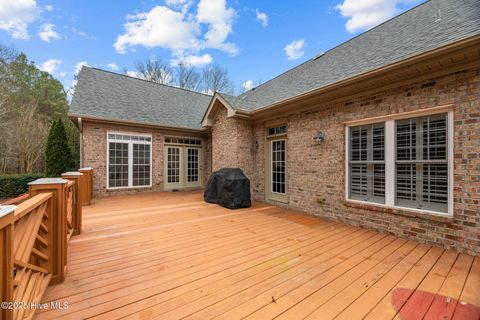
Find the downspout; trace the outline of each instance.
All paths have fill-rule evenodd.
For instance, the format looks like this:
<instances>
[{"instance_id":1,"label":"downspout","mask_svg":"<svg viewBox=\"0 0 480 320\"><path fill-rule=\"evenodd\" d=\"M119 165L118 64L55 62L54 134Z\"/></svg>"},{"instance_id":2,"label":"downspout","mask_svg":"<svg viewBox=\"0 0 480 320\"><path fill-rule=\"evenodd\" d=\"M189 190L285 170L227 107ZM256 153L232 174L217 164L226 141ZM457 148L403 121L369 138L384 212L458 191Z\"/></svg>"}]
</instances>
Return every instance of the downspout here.
<instances>
[{"instance_id":1,"label":"downspout","mask_svg":"<svg viewBox=\"0 0 480 320\"><path fill-rule=\"evenodd\" d=\"M77 118L79 131L80 133L79 137L80 139L79 143L80 163L80 168L83 168L83 135L82 118L80 117Z\"/></svg>"}]
</instances>

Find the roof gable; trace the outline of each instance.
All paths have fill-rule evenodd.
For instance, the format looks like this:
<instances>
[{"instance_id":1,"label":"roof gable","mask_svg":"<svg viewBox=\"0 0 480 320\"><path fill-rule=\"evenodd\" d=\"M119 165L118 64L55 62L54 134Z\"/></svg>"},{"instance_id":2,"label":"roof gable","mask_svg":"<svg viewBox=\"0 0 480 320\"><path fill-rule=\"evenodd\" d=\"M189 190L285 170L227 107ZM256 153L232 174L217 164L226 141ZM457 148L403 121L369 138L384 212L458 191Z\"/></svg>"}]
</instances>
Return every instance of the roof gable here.
<instances>
[{"instance_id":1,"label":"roof gable","mask_svg":"<svg viewBox=\"0 0 480 320\"><path fill-rule=\"evenodd\" d=\"M227 117L245 118L249 119L248 111L242 110L241 106L248 105L248 101L238 101L243 99L229 95L217 92L213 97L202 119L202 126L207 127L213 126L214 119L220 108L227 108Z\"/></svg>"}]
</instances>

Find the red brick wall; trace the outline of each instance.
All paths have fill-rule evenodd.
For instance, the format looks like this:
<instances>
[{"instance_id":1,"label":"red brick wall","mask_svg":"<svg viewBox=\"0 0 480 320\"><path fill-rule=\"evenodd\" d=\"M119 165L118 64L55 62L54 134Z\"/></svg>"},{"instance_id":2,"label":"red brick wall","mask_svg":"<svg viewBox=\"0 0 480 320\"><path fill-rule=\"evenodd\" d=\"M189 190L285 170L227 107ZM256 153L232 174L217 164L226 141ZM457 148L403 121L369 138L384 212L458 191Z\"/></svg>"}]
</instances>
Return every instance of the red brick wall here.
<instances>
[{"instance_id":1,"label":"red brick wall","mask_svg":"<svg viewBox=\"0 0 480 320\"><path fill-rule=\"evenodd\" d=\"M83 122L82 137L82 166L94 168L94 177L93 186L94 196L100 196L116 194L129 194L141 192L158 191L163 191L164 166L163 162L164 154L164 138L166 134L159 130L129 126L112 125ZM107 190L106 186L107 158L107 131L116 131L129 133L152 134L152 187L148 188L133 188L127 189ZM210 144L208 140L204 142L204 176L208 177L211 171ZM194 137L194 135L179 135L177 134L173 136L183 136Z\"/></svg>"},{"instance_id":2,"label":"red brick wall","mask_svg":"<svg viewBox=\"0 0 480 320\"><path fill-rule=\"evenodd\" d=\"M203 181L204 185L206 184L212 172L212 139L210 134L208 137L203 140L204 141L203 150L203 158L204 174Z\"/></svg>"},{"instance_id":3,"label":"red brick wall","mask_svg":"<svg viewBox=\"0 0 480 320\"><path fill-rule=\"evenodd\" d=\"M212 129L212 169L215 171L227 167L238 167L242 169L246 176L250 178L252 175L253 163L252 148L253 134L251 122L239 119L227 118L227 110L222 107L215 118L214 125Z\"/></svg>"},{"instance_id":4,"label":"red brick wall","mask_svg":"<svg viewBox=\"0 0 480 320\"><path fill-rule=\"evenodd\" d=\"M371 95L360 96L354 99L320 105L311 111L280 116L288 118L287 169L287 188L289 196L289 207L327 218L365 227L375 230L477 255L480 254L480 81L479 70L469 70L425 81L411 84ZM422 215L406 210L395 210L366 205L355 205L345 201L345 154L344 139L345 129L344 122L438 106L448 104L455 104L454 119L454 219L448 219ZM247 159L249 155L241 155L238 160L233 152L239 150L238 146L225 143L225 136L231 142L235 141L234 133L245 139L250 136L258 142L258 149L251 152L252 168L249 172L254 199L264 200L265 125L260 122L254 123L251 131L235 130L233 119L225 119L226 111L218 114L213 130L213 161L215 170L215 164L242 165L250 163ZM326 141L320 146L313 146L313 138L318 129L326 133Z\"/></svg>"}]
</instances>

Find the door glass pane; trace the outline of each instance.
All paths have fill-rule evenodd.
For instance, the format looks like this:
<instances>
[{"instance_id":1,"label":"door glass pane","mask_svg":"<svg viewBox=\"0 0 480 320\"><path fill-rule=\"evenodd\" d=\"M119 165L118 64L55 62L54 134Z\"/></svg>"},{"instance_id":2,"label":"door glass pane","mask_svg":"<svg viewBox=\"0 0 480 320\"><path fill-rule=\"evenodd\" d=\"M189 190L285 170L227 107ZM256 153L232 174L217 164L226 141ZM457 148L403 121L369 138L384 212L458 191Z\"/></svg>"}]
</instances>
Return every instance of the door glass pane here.
<instances>
[{"instance_id":1,"label":"door glass pane","mask_svg":"<svg viewBox=\"0 0 480 320\"><path fill-rule=\"evenodd\" d=\"M190 182L198 182L199 180L199 149L193 148L187 148L187 181Z\"/></svg>"},{"instance_id":2,"label":"door glass pane","mask_svg":"<svg viewBox=\"0 0 480 320\"><path fill-rule=\"evenodd\" d=\"M128 143L123 143L109 142L109 175L108 182L110 188L119 187L128 187Z\"/></svg>"},{"instance_id":3,"label":"door glass pane","mask_svg":"<svg viewBox=\"0 0 480 320\"><path fill-rule=\"evenodd\" d=\"M286 194L285 172L286 174L285 167L285 140L277 140L272 142L271 159L272 163L271 164L272 173L271 177L272 185L272 192L275 193Z\"/></svg>"},{"instance_id":4,"label":"door glass pane","mask_svg":"<svg viewBox=\"0 0 480 320\"><path fill-rule=\"evenodd\" d=\"M150 185L150 145L144 144L133 144L133 186L146 186Z\"/></svg>"},{"instance_id":5,"label":"door glass pane","mask_svg":"<svg viewBox=\"0 0 480 320\"><path fill-rule=\"evenodd\" d=\"M180 181L180 148L174 147L168 147L167 150L167 179L168 183L179 183Z\"/></svg>"}]
</instances>

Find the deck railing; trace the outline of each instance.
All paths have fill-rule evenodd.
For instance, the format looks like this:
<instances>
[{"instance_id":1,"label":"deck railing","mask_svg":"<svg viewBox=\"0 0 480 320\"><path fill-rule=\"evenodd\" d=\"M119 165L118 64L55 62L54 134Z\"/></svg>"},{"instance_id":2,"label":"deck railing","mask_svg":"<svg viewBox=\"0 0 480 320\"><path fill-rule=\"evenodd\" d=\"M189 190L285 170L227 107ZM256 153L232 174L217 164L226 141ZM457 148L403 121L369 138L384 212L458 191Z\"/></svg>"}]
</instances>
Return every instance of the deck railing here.
<instances>
[{"instance_id":1,"label":"deck railing","mask_svg":"<svg viewBox=\"0 0 480 320\"><path fill-rule=\"evenodd\" d=\"M82 205L83 199L90 204L91 194L89 190L83 190L89 195L82 195L82 187L90 184L91 174L84 174L77 172L68 172L60 178L39 179L29 184L29 199L22 198L17 201L24 201L14 205L0 206L0 296L1 300L0 319L31 319L48 285L61 283L65 280L67 261L67 248L69 239L72 235L81 233Z\"/></svg>"}]
</instances>

